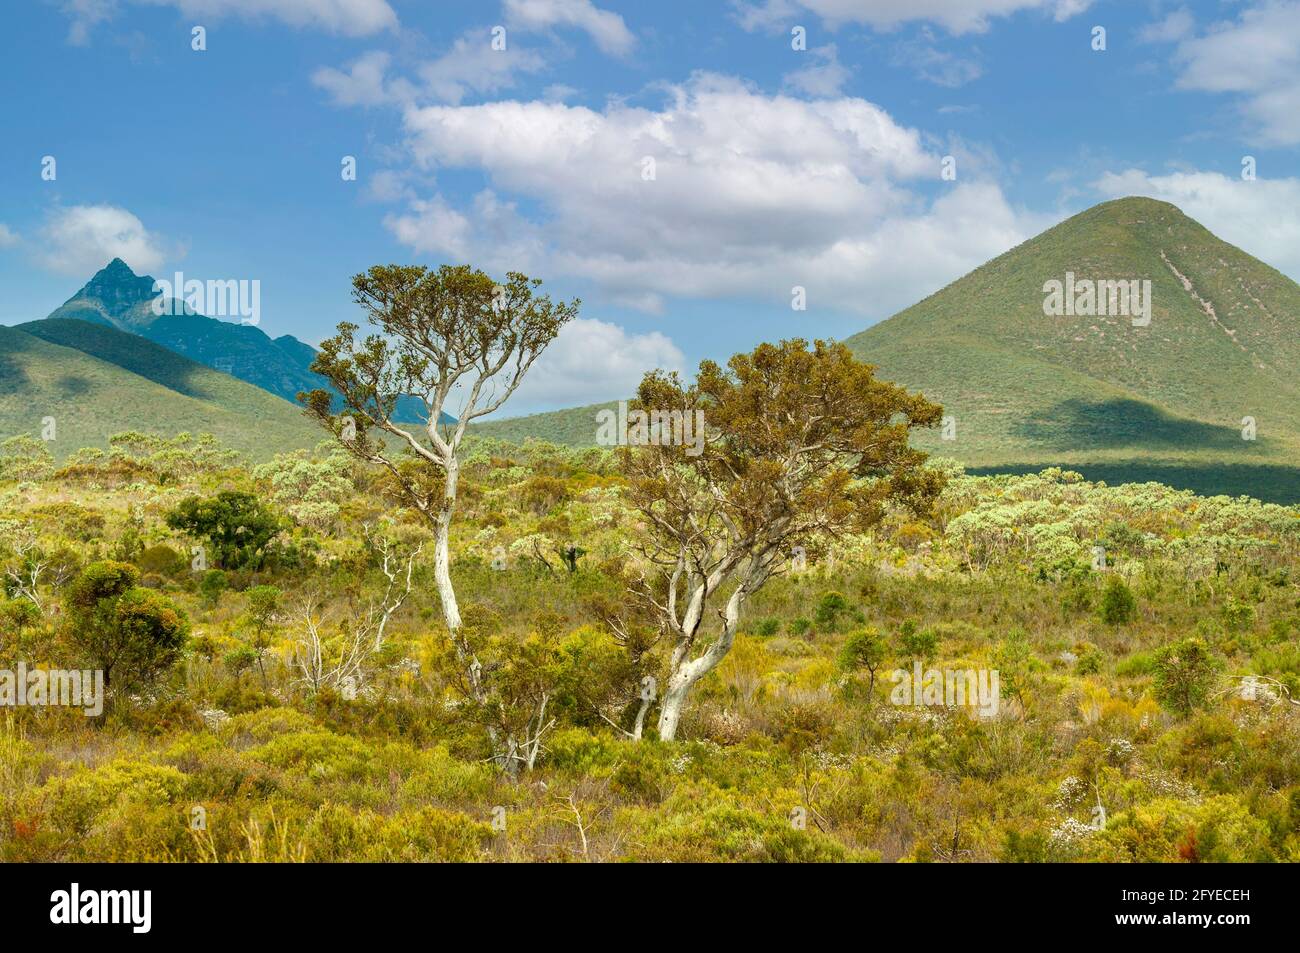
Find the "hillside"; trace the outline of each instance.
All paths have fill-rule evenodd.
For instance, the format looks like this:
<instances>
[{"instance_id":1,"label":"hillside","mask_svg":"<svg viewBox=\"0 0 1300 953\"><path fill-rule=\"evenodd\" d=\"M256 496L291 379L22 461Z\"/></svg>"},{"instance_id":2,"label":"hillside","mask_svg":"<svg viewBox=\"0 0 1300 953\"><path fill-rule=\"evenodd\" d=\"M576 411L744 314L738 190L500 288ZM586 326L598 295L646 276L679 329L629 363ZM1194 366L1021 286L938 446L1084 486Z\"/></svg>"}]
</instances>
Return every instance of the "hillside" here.
<instances>
[{"instance_id":1,"label":"hillside","mask_svg":"<svg viewBox=\"0 0 1300 953\"><path fill-rule=\"evenodd\" d=\"M21 433L40 434L44 417L56 418L57 436L50 449L60 458L83 446L106 446L109 435L130 429L171 437L182 431L213 433L226 445L261 460L284 450L313 446L322 439L322 432L293 405L258 388L204 366L147 341L108 326L69 319L33 322L20 328L0 327L0 436Z\"/></svg>"},{"instance_id":2,"label":"hillside","mask_svg":"<svg viewBox=\"0 0 1300 953\"><path fill-rule=\"evenodd\" d=\"M861 359L877 365L881 376L922 391L956 419L956 440L930 439L925 446L978 468L1017 470L1061 463L1103 479L1157 479L1202 490L1295 499L1300 491L1300 384L1293 375L1300 358L1300 286L1270 267L1226 243L1167 203L1132 197L1099 205L1016 247L899 314L846 340ZM1064 279L1069 271L1079 279L1135 279L1151 281L1150 325L1136 328L1129 316L1044 315L1044 282ZM1255 418L1257 439L1242 439L1242 420Z\"/></svg>"},{"instance_id":3,"label":"hillside","mask_svg":"<svg viewBox=\"0 0 1300 953\"><path fill-rule=\"evenodd\" d=\"M565 446L581 447L594 445L597 428L596 415L600 410L614 408L618 405L616 401L601 403L524 416L490 420L471 425L471 432L477 435L519 443L531 438Z\"/></svg>"}]
</instances>

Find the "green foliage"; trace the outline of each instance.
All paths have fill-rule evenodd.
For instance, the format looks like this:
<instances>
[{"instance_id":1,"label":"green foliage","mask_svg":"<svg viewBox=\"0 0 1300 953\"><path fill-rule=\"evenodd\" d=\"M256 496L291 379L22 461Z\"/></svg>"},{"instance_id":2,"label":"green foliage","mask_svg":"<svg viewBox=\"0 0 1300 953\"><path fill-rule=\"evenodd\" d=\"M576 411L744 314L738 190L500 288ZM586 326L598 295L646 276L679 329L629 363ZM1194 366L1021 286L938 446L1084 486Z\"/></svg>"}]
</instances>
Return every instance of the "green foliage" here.
<instances>
[{"instance_id":1,"label":"green foliage","mask_svg":"<svg viewBox=\"0 0 1300 953\"><path fill-rule=\"evenodd\" d=\"M903 623L898 638L900 650L903 655L925 661L933 658L938 648L938 634L932 629L918 629L914 621L908 620Z\"/></svg>"},{"instance_id":2,"label":"green foliage","mask_svg":"<svg viewBox=\"0 0 1300 953\"><path fill-rule=\"evenodd\" d=\"M54 471L54 459L45 441L39 440L27 434L20 434L0 441L0 480L27 481L40 480Z\"/></svg>"},{"instance_id":3,"label":"green foliage","mask_svg":"<svg viewBox=\"0 0 1300 953\"><path fill-rule=\"evenodd\" d=\"M1205 704L1213 684L1213 679L1222 665L1200 638L1188 638L1157 649L1153 656L1153 668L1156 694L1159 701L1172 711L1185 716Z\"/></svg>"},{"instance_id":4,"label":"green foliage","mask_svg":"<svg viewBox=\"0 0 1300 953\"><path fill-rule=\"evenodd\" d=\"M69 621L68 636L70 643L89 658L95 667L103 670L105 683L119 687L146 687L178 660L189 633L189 623L184 613L170 600L155 591L137 587L138 570L129 564L104 561L89 565L69 587L67 601Z\"/></svg>"},{"instance_id":5,"label":"green foliage","mask_svg":"<svg viewBox=\"0 0 1300 953\"><path fill-rule=\"evenodd\" d=\"M226 490L211 498L191 497L181 501L166 517L166 525L206 540L212 545L215 567L231 569L260 567L265 557L268 546L280 530L279 520L250 492Z\"/></svg>"},{"instance_id":6,"label":"green foliage","mask_svg":"<svg viewBox=\"0 0 1300 953\"><path fill-rule=\"evenodd\" d=\"M842 645L837 661L839 667L844 671L850 673L865 669L868 673L868 697L873 693L877 671L888 657L888 644L877 628L869 627L852 632Z\"/></svg>"},{"instance_id":7,"label":"green foliage","mask_svg":"<svg viewBox=\"0 0 1300 953\"><path fill-rule=\"evenodd\" d=\"M303 450L278 455L269 462L253 469L253 476L270 484L272 501L300 524L319 530L326 530L337 521L341 504L356 490L351 477L352 462L349 457L338 449L321 444L312 455Z\"/></svg>"},{"instance_id":8,"label":"green foliage","mask_svg":"<svg viewBox=\"0 0 1300 953\"><path fill-rule=\"evenodd\" d=\"M1122 579L1117 576L1110 576L1107 581L1099 608L1099 615L1103 623L1110 626L1125 625L1132 621L1136 614L1136 600L1131 591Z\"/></svg>"},{"instance_id":9,"label":"green foliage","mask_svg":"<svg viewBox=\"0 0 1300 953\"><path fill-rule=\"evenodd\" d=\"M818 602L814 615L814 623L819 631L828 632L835 631L841 616L847 613L850 607L846 598L841 593L832 591L822 595Z\"/></svg>"},{"instance_id":10,"label":"green foliage","mask_svg":"<svg viewBox=\"0 0 1300 953\"><path fill-rule=\"evenodd\" d=\"M203 576L199 584L199 591L209 606L214 606L219 602L221 595L229 586L229 579L226 573L219 569L210 569Z\"/></svg>"}]
</instances>

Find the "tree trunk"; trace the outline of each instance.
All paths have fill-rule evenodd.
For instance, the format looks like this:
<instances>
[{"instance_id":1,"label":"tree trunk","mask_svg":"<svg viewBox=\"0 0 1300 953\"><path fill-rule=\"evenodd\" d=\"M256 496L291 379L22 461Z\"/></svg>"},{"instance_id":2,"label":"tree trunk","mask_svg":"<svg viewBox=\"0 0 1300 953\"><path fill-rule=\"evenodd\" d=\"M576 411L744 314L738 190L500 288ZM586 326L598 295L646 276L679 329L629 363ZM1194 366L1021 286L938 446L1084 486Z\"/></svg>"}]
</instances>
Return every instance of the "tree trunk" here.
<instances>
[{"instance_id":1,"label":"tree trunk","mask_svg":"<svg viewBox=\"0 0 1300 953\"><path fill-rule=\"evenodd\" d=\"M461 628L462 622L450 574L449 533L457 492L459 463L454 454L444 463L446 474L444 496L435 524L435 580L447 627L454 641L457 636L457 631Z\"/></svg>"},{"instance_id":2,"label":"tree trunk","mask_svg":"<svg viewBox=\"0 0 1300 953\"><path fill-rule=\"evenodd\" d=\"M670 678L669 685L662 702L658 723L658 732L661 740L670 741L675 740L681 712L690 690L694 683L687 673L688 667L678 669Z\"/></svg>"},{"instance_id":3,"label":"tree trunk","mask_svg":"<svg viewBox=\"0 0 1300 953\"><path fill-rule=\"evenodd\" d=\"M643 697L636 716L633 729L631 734L633 739L639 741L643 737L644 723L649 709L653 700L651 697Z\"/></svg>"},{"instance_id":4,"label":"tree trunk","mask_svg":"<svg viewBox=\"0 0 1300 953\"><path fill-rule=\"evenodd\" d=\"M693 660L681 659L673 668L663 700L658 723L659 739L667 741L675 740L682 709L691 690L697 682L721 662L732 646L739 620L740 609L748 593L748 578L733 593L727 603L723 619L723 631L701 656Z\"/></svg>"}]
</instances>

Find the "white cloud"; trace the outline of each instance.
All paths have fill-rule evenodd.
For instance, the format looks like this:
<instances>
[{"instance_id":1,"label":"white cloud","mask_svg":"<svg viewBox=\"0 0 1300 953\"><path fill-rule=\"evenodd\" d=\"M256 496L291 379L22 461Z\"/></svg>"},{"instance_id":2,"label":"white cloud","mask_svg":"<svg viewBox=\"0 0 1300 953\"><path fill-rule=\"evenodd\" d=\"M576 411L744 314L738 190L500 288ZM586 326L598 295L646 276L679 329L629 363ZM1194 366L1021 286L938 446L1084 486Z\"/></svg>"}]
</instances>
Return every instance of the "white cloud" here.
<instances>
[{"instance_id":1,"label":"white cloud","mask_svg":"<svg viewBox=\"0 0 1300 953\"><path fill-rule=\"evenodd\" d=\"M1241 95L1241 109L1262 143L1273 145L1300 145L1300 3L1295 0L1273 0L1243 10L1236 21L1211 25L1203 35L1184 39L1177 47L1175 58L1184 67L1177 83L1181 89Z\"/></svg>"},{"instance_id":2,"label":"white cloud","mask_svg":"<svg viewBox=\"0 0 1300 953\"><path fill-rule=\"evenodd\" d=\"M325 67L316 70L311 77L313 84L327 91L338 106L375 106L399 101L400 90L394 90L386 80L386 74L392 58L387 52L372 51L364 54L351 63L346 71Z\"/></svg>"},{"instance_id":3,"label":"white cloud","mask_svg":"<svg viewBox=\"0 0 1300 953\"><path fill-rule=\"evenodd\" d=\"M4 223L0 223L0 248L8 248L16 246L19 242L19 236Z\"/></svg>"},{"instance_id":4,"label":"white cloud","mask_svg":"<svg viewBox=\"0 0 1300 953\"><path fill-rule=\"evenodd\" d=\"M328 92L337 106L374 106L388 104L412 104L418 101L433 101L458 104L468 95L496 93L515 85L519 73L539 72L545 68L545 62L537 53L511 46L504 50L492 50L490 33L485 30L468 33L456 39L446 53L417 67L418 82L388 75L392 57L386 52L370 51L355 60L344 70L328 67L317 69L311 76L312 83Z\"/></svg>"},{"instance_id":5,"label":"white cloud","mask_svg":"<svg viewBox=\"0 0 1300 953\"><path fill-rule=\"evenodd\" d=\"M396 238L413 248L499 269L506 267L587 278L619 300L657 310L664 298L736 296L788 302L792 284L805 285L814 304L882 316L913 301L1029 236L1036 223L1009 206L996 186L964 181L929 204L911 189L918 181L937 182L941 158L925 149L920 132L901 126L876 105L857 98L807 100L761 94L734 80L703 73L669 92L669 102L657 110L612 103L602 111L550 102L498 102L474 106L407 108L404 120L413 159L424 170L448 167L480 170L491 183L462 211L440 196L413 202L386 221ZM654 179L644 178L646 156L654 159ZM529 215L520 215L515 199L528 203Z\"/></svg>"},{"instance_id":6,"label":"white cloud","mask_svg":"<svg viewBox=\"0 0 1300 953\"><path fill-rule=\"evenodd\" d=\"M541 355L507 405L509 414L522 414L545 408L577 406L632 396L646 371L657 368L684 371L684 357L680 349L663 333L630 334L620 326L595 319L578 318L562 328L556 339ZM592 419L593 434L597 425Z\"/></svg>"},{"instance_id":7,"label":"white cloud","mask_svg":"<svg viewBox=\"0 0 1300 953\"><path fill-rule=\"evenodd\" d=\"M843 86L851 76L851 71L839 62L836 44L830 44L811 50L807 55L811 61L808 65L788 73L783 77L784 85L808 96L825 98L840 94Z\"/></svg>"},{"instance_id":8,"label":"white cloud","mask_svg":"<svg viewBox=\"0 0 1300 953\"><path fill-rule=\"evenodd\" d=\"M1185 6L1170 13L1163 18L1143 28L1139 34L1139 39L1145 42L1158 43L1167 43L1176 42L1185 38L1193 32L1195 25L1194 17Z\"/></svg>"},{"instance_id":9,"label":"white cloud","mask_svg":"<svg viewBox=\"0 0 1300 953\"><path fill-rule=\"evenodd\" d=\"M492 50L490 32L482 31L467 34L457 39L450 50L442 56L421 66L418 71L425 92L440 102L459 103L469 93L494 93L514 85L517 74L537 72L545 68L545 62L537 53L508 44L505 50Z\"/></svg>"},{"instance_id":10,"label":"white cloud","mask_svg":"<svg viewBox=\"0 0 1300 953\"><path fill-rule=\"evenodd\" d=\"M1243 180L1214 172L1192 171L1153 176L1134 168L1118 173L1108 173L1095 183L1095 188L1108 198L1142 195L1172 203L1219 237L1295 278L1300 280L1300 178Z\"/></svg>"},{"instance_id":11,"label":"white cloud","mask_svg":"<svg viewBox=\"0 0 1300 953\"><path fill-rule=\"evenodd\" d=\"M603 53L620 56L629 54L637 41L619 14L599 9L589 0L505 0L504 7L508 23L526 28L544 29L555 26L565 26L580 29L587 33Z\"/></svg>"},{"instance_id":12,"label":"white cloud","mask_svg":"<svg viewBox=\"0 0 1300 953\"><path fill-rule=\"evenodd\" d=\"M294 27L313 27L348 36L363 36L397 28L397 15L386 0L121 0L145 5L174 7L185 17L218 19L227 16L256 20L273 19ZM97 24L111 19L120 5L114 0L63 0L63 10L72 20L68 42L80 45L88 42L90 30Z\"/></svg>"},{"instance_id":13,"label":"white cloud","mask_svg":"<svg viewBox=\"0 0 1300 953\"><path fill-rule=\"evenodd\" d=\"M83 46L89 44L91 30L101 22L111 19L116 10L115 0L65 0L61 5L63 13L71 19L67 41L72 45Z\"/></svg>"},{"instance_id":14,"label":"white cloud","mask_svg":"<svg viewBox=\"0 0 1300 953\"><path fill-rule=\"evenodd\" d=\"M937 85L949 88L957 88L980 77L984 70L976 59L962 56L939 49L934 43L932 32L928 27L922 29L920 38L899 43L894 47L892 63L896 66L911 68L920 78Z\"/></svg>"},{"instance_id":15,"label":"white cloud","mask_svg":"<svg viewBox=\"0 0 1300 953\"><path fill-rule=\"evenodd\" d=\"M1058 22L1067 19L1087 9L1092 0L766 0L750 3L736 2L740 23L747 29L765 29L791 25L791 18L804 11L815 14L833 29L844 23L867 25L879 30L889 30L908 22L923 21L936 23L955 34L987 31L990 18L1007 16L1025 10L1040 10L1050 13Z\"/></svg>"},{"instance_id":16,"label":"white cloud","mask_svg":"<svg viewBox=\"0 0 1300 953\"><path fill-rule=\"evenodd\" d=\"M37 258L49 270L76 276L85 276L103 268L113 257L120 257L137 273L156 271L166 259L160 238L147 230L139 218L125 209L108 205L62 207L53 211L41 230L42 249Z\"/></svg>"}]
</instances>

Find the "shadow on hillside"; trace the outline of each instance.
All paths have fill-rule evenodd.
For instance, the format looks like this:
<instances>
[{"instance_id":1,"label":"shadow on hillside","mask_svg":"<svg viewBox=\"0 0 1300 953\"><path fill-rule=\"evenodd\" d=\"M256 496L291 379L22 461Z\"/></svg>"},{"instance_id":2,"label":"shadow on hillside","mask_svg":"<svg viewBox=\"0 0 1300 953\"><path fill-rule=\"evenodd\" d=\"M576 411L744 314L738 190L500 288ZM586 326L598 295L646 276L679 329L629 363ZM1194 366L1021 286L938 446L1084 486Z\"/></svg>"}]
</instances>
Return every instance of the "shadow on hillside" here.
<instances>
[{"instance_id":1,"label":"shadow on hillside","mask_svg":"<svg viewBox=\"0 0 1300 953\"><path fill-rule=\"evenodd\" d=\"M27 372L21 364L8 355L0 354L0 394L19 393L30 381Z\"/></svg>"},{"instance_id":2,"label":"shadow on hillside","mask_svg":"<svg viewBox=\"0 0 1300 953\"><path fill-rule=\"evenodd\" d=\"M84 396L92 391L92 384L82 376L67 374L59 378L57 385L60 397L77 397Z\"/></svg>"},{"instance_id":3,"label":"shadow on hillside","mask_svg":"<svg viewBox=\"0 0 1300 953\"><path fill-rule=\"evenodd\" d=\"M1138 461L1094 464L1072 463L1053 464L1049 463L1015 464L992 467L968 467L967 472L973 475L1014 474L1036 473L1055 465L1081 473L1089 481L1101 481L1109 484L1157 482L1180 489L1192 490L1202 495L1250 496L1268 502L1291 505L1300 503L1300 466L1236 464L1203 465L1155 464Z\"/></svg>"},{"instance_id":4,"label":"shadow on hillside","mask_svg":"<svg viewBox=\"0 0 1300 953\"><path fill-rule=\"evenodd\" d=\"M75 349L182 394L199 399L212 400L219 396L202 383L205 367L144 338L96 323L68 318L56 318L34 322L21 326L23 330L50 343Z\"/></svg>"},{"instance_id":5,"label":"shadow on hillside","mask_svg":"<svg viewBox=\"0 0 1300 953\"><path fill-rule=\"evenodd\" d=\"M1159 448L1240 450L1242 446L1241 432L1237 427L1216 425L1174 416L1148 404L1136 400L1120 399L1092 402L1076 398L1058 403L1044 413L1023 421L1012 430L1015 436L1045 448L1066 451L1125 448L1153 450Z\"/></svg>"}]
</instances>

